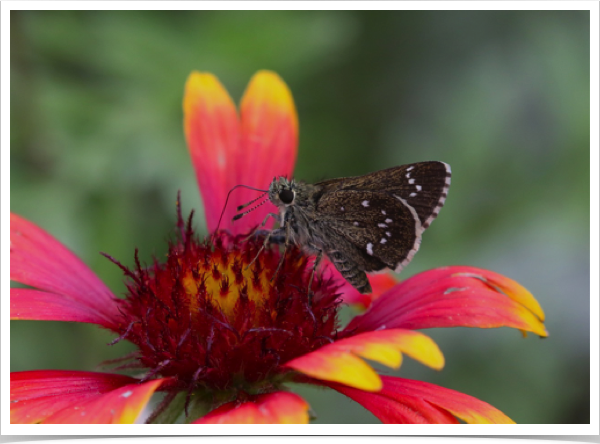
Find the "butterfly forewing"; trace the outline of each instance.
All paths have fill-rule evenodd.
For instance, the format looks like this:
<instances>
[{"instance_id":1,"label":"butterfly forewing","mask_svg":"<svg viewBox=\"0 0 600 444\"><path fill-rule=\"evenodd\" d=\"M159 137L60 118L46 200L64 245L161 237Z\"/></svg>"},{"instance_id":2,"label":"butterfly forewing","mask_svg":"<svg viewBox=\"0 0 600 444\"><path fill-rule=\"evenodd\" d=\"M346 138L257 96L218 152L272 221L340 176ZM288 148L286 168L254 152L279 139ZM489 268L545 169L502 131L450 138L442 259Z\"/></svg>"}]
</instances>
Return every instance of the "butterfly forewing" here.
<instances>
[{"instance_id":1,"label":"butterfly forewing","mask_svg":"<svg viewBox=\"0 0 600 444\"><path fill-rule=\"evenodd\" d=\"M399 166L378 171L362 176L334 179L318 183L322 188L323 196L334 190L354 190L383 191L390 194L399 196L416 211L423 228L427 228L436 216L445 201L450 183L451 172L448 164L436 161L429 161Z\"/></svg>"}]
</instances>

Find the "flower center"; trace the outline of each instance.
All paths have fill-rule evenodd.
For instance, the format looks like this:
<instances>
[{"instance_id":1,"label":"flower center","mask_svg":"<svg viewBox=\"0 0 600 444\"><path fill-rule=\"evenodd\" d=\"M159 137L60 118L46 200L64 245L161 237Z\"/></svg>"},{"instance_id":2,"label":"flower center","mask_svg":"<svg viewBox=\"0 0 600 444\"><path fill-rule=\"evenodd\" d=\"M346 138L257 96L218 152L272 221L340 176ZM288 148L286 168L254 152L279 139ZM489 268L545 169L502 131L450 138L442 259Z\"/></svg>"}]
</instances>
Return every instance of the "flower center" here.
<instances>
[{"instance_id":1,"label":"flower center","mask_svg":"<svg viewBox=\"0 0 600 444\"><path fill-rule=\"evenodd\" d=\"M137 357L141 365L149 370L147 378L157 375L175 377L181 386L191 389L201 387L207 390L241 389L249 391L261 389L280 380L283 373L281 364L335 340L338 308L335 283L317 273L312 286L310 305L308 299L308 286L313 265L297 247L289 247L283 259L278 247L261 248L265 239L260 237L233 236L225 232L219 232L202 242L196 239L189 225L180 239L170 245L166 261L144 268L137 262L136 272L129 272L131 279L127 284L129 292L121 307L124 319L118 332L121 337L135 343L139 349Z\"/></svg>"}]
</instances>

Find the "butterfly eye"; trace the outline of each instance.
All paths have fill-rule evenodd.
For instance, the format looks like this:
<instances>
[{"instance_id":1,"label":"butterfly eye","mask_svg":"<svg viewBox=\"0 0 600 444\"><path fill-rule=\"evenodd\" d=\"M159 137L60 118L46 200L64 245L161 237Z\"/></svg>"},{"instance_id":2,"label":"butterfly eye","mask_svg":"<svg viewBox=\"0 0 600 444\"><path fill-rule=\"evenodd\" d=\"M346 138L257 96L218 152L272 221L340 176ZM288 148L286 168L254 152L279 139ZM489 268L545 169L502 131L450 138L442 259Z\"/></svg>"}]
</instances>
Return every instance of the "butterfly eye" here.
<instances>
[{"instance_id":1,"label":"butterfly eye","mask_svg":"<svg viewBox=\"0 0 600 444\"><path fill-rule=\"evenodd\" d=\"M285 204L290 204L294 199L294 192L290 190L286 189L279 191L279 199Z\"/></svg>"}]
</instances>

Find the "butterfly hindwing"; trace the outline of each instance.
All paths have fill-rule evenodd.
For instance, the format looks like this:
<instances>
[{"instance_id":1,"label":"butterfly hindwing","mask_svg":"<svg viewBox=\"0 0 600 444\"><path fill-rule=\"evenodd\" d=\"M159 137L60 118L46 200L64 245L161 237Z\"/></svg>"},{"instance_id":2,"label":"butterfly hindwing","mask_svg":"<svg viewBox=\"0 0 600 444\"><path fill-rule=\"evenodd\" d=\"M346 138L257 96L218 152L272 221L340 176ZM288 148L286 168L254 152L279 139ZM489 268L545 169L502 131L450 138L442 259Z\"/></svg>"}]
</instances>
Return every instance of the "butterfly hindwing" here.
<instances>
[{"instance_id":1,"label":"butterfly hindwing","mask_svg":"<svg viewBox=\"0 0 600 444\"><path fill-rule=\"evenodd\" d=\"M321 222L325 227L344 239L355 247L355 253L352 259L365 271L378 271L385 268L397 269L413 256L418 248L422 230L414 210L390 193L359 190L341 190L328 193L322 196L317 205L317 211Z\"/></svg>"}]
</instances>

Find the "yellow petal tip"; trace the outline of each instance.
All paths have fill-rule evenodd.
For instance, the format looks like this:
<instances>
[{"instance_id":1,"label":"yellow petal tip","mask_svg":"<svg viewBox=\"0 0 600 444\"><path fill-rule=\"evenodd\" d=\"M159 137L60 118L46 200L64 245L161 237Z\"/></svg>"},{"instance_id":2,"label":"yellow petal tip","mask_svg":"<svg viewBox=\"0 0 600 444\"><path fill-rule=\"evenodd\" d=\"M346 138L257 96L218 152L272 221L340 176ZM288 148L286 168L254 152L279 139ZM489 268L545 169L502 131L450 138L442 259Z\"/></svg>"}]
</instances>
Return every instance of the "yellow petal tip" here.
<instances>
[{"instance_id":1,"label":"yellow petal tip","mask_svg":"<svg viewBox=\"0 0 600 444\"><path fill-rule=\"evenodd\" d=\"M277 115L291 120L292 129L297 138L298 131L298 118L292 94L288 86L277 73L269 70L261 70L254 74L250 81L241 101L241 107L242 113L249 108L259 107L260 108L265 107L269 109Z\"/></svg>"},{"instance_id":2,"label":"yellow petal tip","mask_svg":"<svg viewBox=\"0 0 600 444\"><path fill-rule=\"evenodd\" d=\"M236 121L236 112L234 103L226 90L217 77L210 73L206 72L193 71L188 77L185 86L183 103L184 121L184 130L188 140L195 120L196 127L199 122L209 121L208 117L220 112L222 116L220 119L224 121Z\"/></svg>"},{"instance_id":3,"label":"yellow petal tip","mask_svg":"<svg viewBox=\"0 0 600 444\"><path fill-rule=\"evenodd\" d=\"M412 331L406 331L402 337L402 352L425 365L436 370L441 370L445 364L445 360L443 355L437 344L429 337L421 333Z\"/></svg>"}]
</instances>

